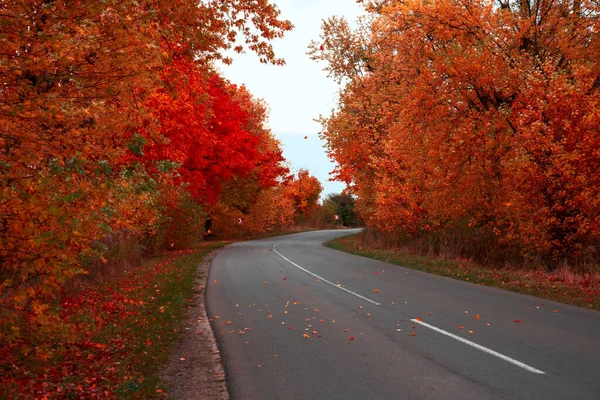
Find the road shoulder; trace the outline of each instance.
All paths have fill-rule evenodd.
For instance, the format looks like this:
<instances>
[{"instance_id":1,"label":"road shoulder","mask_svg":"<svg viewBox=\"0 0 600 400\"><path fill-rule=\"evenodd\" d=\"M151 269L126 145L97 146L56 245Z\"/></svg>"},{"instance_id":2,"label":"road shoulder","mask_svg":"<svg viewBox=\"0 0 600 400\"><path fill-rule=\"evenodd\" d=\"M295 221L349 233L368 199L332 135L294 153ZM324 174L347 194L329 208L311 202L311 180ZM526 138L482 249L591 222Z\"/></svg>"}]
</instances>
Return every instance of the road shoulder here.
<instances>
[{"instance_id":1,"label":"road shoulder","mask_svg":"<svg viewBox=\"0 0 600 400\"><path fill-rule=\"evenodd\" d=\"M208 254L197 268L193 299L190 305L183 338L172 352L169 362L161 374L161 379L170 386L168 397L185 400L191 399L206 400L210 399L225 400L229 398L222 361L210 323L207 315L204 295L211 261L220 250L215 250Z\"/></svg>"}]
</instances>

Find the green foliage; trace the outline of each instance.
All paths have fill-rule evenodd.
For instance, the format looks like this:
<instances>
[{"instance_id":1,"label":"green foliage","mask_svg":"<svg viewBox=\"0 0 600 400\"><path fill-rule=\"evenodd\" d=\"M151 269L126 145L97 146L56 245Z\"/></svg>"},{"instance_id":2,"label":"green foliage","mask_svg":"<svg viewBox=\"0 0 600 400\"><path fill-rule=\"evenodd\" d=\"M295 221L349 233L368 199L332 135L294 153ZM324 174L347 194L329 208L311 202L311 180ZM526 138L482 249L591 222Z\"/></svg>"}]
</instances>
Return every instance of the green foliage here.
<instances>
[{"instance_id":1,"label":"green foliage","mask_svg":"<svg viewBox=\"0 0 600 400\"><path fill-rule=\"evenodd\" d=\"M335 206L335 215L339 216L339 221L343 226L352 227L360 226L361 222L355 211L355 198L348 194L343 193L337 194L332 193L327 196L323 203L323 207L331 208Z\"/></svg>"}]
</instances>

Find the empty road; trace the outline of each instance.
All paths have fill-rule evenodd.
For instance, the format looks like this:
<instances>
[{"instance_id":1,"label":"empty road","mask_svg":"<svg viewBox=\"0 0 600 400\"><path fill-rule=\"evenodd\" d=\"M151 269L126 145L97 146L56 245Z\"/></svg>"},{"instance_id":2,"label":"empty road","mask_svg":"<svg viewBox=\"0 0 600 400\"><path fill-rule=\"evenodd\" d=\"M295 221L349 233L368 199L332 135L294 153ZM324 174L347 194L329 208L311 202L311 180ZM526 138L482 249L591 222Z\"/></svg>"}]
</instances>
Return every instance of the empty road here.
<instances>
[{"instance_id":1,"label":"empty road","mask_svg":"<svg viewBox=\"0 0 600 400\"><path fill-rule=\"evenodd\" d=\"M326 248L322 242L357 232L336 230L309 232L233 244L223 249L212 262L206 296L208 311L223 356L231 397L237 399L600 399L600 313L536 298L432 275Z\"/></svg>"}]
</instances>

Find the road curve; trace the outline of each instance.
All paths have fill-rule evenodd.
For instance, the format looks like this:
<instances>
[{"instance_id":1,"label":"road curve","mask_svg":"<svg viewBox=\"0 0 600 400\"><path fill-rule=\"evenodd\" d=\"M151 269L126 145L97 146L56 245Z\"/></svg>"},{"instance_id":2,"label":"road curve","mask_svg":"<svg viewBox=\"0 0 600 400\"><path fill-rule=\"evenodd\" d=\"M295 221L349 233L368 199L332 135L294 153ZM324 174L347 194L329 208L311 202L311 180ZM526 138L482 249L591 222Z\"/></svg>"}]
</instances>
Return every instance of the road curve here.
<instances>
[{"instance_id":1,"label":"road curve","mask_svg":"<svg viewBox=\"0 0 600 400\"><path fill-rule=\"evenodd\" d=\"M309 232L233 244L225 248L212 262L206 296L208 311L223 356L230 394L234 399L600 399L600 313L536 298L441 277L333 250L322 246L322 242L357 232L336 230Z\"/></svg>"}]
</instances>

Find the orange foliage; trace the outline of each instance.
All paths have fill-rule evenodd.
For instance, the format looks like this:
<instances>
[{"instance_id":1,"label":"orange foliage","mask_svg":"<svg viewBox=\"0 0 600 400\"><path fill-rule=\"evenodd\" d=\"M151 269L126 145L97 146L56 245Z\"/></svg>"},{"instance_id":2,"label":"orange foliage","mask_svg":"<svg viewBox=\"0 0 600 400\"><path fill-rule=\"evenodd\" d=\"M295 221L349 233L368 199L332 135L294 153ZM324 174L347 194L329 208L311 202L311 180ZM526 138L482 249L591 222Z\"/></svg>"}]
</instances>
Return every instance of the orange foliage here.
<instances>
[{"instance_id":1,"label":"orange foliage","mask_svg":"<svg viewBox=\"0 0 600 400\"><path fill-rule=\"evenodd\" d=\"M323 188L317 178L309 174L308 170L300 169L295 177L292 176L285 188L285 196L290 199L291 199L297 218L304 218L309 217L311 213L315 210L318 205L318 200Z\"/></svg>"},{"instance_id":2,"label":"orange foliage","mask_svg":"<svg viewBox=\"0 0 600 400\"><path fill-rule=\"evenodd\" d=\"M333 18L324 23L322 39L310 46L313 59L327 61L331 75L347 84L340 97L340 110L322 121L330 155L338 164L337 177L352 187L367 225L392 233L443 235L461 229L479 237L492 237L498 244L513 247L550 265L580 260L593 254L600 237L600 154L600 53L598 3L586 1L549 3L539 0L525 2L477 0L423 2L369 1L366 8L374 18L354 32L345 21Z\"/></svg>"},{"instance_id":3,"label":"orange foliage","mask_svg":"<svg viewBox=\"0 0 600 400\"><path fill-rule=\"evenodd\" d=\"M98 254L96 245L100 239L114 231L126 231L142 236L156 232L165 204L175 203L181 194L173 163L165 162L155 171L125 162L127 151L143 152L144 139L140 133L145 132L151 145L165 141L160 134L163 127L176 121L156 121L146 103L147 96L161 87L161 71L169 70L175 61L192 64L210 78L209 61L222 58L223 51L232 47L238 34L249 49L257 53L263 62L282 63L274 54L268 40L278 37L291 28L291 23L279 19L279 10L267 1L251 2L246 0L172 1L79 1L76 6L69 2L27 0L0 4L1 20L0 33L2 88L0 92L0 230L0 339L10 341L23 335L26 328L53 334L60 331L57 316L47 312L49 302L59 294L62 286L75 275L84 272L82 259ZM265 160L254 160L248 169L259 170L264 163L262 182L266 187L277 179L280 154L270 139L255 139ZM222 81L211 88L220 87L223 93L239 97L239 104L249 97L244 89L235 90ZM246 123L251 133L262 116L248 116ZM239 106L248 114L258 111L258 105Z\"/></svg>"},{"instance_id":4,"label":"orange foliage","mask_svg":"<svg viewBox=\"0 0 600 400\"><path fill-rule=\"evenodd\" d=\"M277 187L269 190L265 190L260 193L256 202L250 209L249 214L245 221L245 229L252 234L279 230L294 224L294 214L295 210L293 202L291 198L287 196L283 187Z\"/></svg>"}]
</instances>

